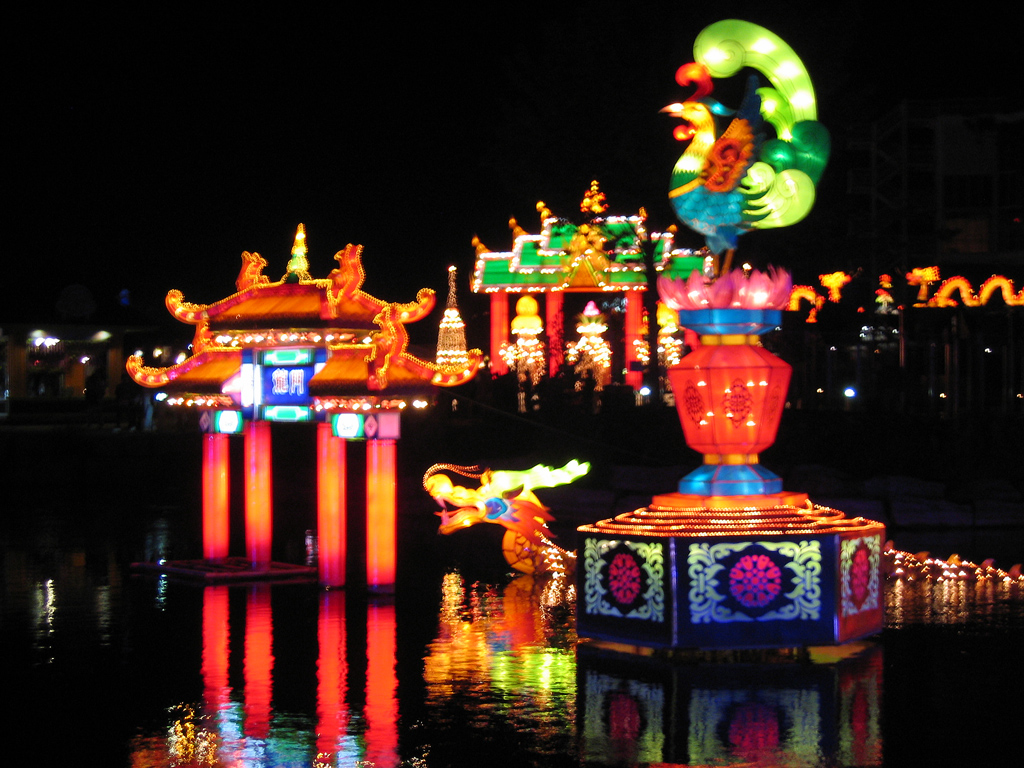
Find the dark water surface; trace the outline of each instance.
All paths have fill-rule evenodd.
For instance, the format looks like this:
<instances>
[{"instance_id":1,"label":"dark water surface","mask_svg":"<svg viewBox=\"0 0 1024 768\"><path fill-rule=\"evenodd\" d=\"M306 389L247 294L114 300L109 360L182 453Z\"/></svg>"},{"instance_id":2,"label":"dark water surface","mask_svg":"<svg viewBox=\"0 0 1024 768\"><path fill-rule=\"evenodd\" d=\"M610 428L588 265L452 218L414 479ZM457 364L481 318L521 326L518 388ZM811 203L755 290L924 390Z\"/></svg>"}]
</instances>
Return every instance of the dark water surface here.
<instances>
[{"instance_id":1,"label":"dark water surface","mask_svg":"<svg viewBox=\"0 0 1024 768\"><path fill-rule=\"evenodd\" d=\"M11 765L80 763L111 766L418 766L735 765L800 766L1019 765L1023 754L1019 736L1024 681L1024 598L996 584L889 585L886 627L881 636L841 655L745 656L677 662L606 655L576 642L571 588L554 582L504 574L498 532L475 528L453 537L437 537L429 500L415 494L416 476L401 484L399 584L393 598L367 598L360 589L325 591L310 583L204 586L133 572L131 563L197 555L200 526L196 467L164 466L162 453L139 457L136 446L131 465L151 467L147 477L107 485L21 472L7 475L0 527L3 573L0 631L5 706L3 762ZM277 502L279 556L301 563L310 496L283 488ZM1013 551L1018 531L1004 536L1004 551Z\"/></svg>"}]
</instances>

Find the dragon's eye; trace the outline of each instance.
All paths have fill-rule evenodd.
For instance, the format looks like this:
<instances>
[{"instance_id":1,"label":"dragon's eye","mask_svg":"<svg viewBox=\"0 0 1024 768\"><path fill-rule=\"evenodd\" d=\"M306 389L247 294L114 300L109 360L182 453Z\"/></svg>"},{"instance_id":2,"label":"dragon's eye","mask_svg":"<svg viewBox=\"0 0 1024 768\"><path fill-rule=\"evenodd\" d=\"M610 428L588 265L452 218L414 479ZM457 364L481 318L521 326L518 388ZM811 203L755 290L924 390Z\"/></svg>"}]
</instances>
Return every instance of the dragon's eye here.
<instances>
[{"instance_id":1,"label":"dragon's eye","mask_svg":"<svg viewBox=\"0 0 1024 768\"><path fill-rule=\"evenodd\" d=\"M508 503L502 499L492 497L486 500L484 504L489 519L493 519L501 516L509 507Z\"/></svg>"}]
</instances>

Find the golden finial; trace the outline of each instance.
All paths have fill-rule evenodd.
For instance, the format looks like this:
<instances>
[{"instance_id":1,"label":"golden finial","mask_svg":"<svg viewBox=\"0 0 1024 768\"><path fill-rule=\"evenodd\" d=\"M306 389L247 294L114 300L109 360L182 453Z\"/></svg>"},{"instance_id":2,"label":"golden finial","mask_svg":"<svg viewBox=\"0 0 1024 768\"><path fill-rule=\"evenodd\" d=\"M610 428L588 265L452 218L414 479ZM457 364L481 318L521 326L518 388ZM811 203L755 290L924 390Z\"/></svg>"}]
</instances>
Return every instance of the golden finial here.
<instances>
[{"instance_id":1,"label":"golden finial","mask_svg":"<svg viewBox=\"0 0 1024 768\"><path fill-rule=\"evenodd\" d=\"M305 239L304 225L300 223L297 229L286 273L282 279L286 282L296 282L312 279L308 271L307 249Z\"/></svg>"},{"instance_id":2,"label":"golden finial","mask_svg":"<svg viewBox=\"0 0 1024 768\"><path fill-rule=\"evenodd\" d=\"M553 214L543 201L538 201L536 208L540 215L541 226L543 226L545 221L554 217Z\"/></svg>"},{"instance_id":3,"label":"golden finial","mask_svg":"<svg viewBox=\"0 0 1024 768\"><path fill-rule=\"evenodd\" d=\"M509 223L509 227L512 231L513 235L513 241L519 237L528 234L523 228L519 226L517 220L514 218L510 218Z\"/></svg>"},{"instance_id":4,"label":"golden finial","mask_svg":"<svg viewBox=\"0 0 1024 768\"><path fill-rule=\"evenodd\" d=\"M599 181L593 180L589 189L585 194L581 206L581 212L597 215L607 210L606 197L604 193L599 190Z\"/></svg>"},{"instance_id":5,"label":"golden finial","mask_svg":"<svg viewBox=\"0 0 1024 768\"><path fill-rule=\"evenodd\" d=\"M487 253L491 253L492 251L484 245L481 241L478 236L474 235L472 239L472 245L474 246L477 257Z\"/></svg>"}]
</instances>

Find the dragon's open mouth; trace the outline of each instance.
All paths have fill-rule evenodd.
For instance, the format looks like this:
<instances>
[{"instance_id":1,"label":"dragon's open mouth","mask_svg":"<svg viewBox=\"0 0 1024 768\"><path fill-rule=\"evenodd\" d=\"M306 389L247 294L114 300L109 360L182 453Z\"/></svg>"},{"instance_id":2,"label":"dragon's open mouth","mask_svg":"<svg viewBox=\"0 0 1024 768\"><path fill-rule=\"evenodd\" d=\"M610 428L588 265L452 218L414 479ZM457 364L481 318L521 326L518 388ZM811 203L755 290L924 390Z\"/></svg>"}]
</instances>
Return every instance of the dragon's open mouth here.
<instances>
[{"instance_id":1,"label":"dragon's open mouth","mask_svg":"<svg viewBox=\"0 0 1024 768\"><path fill-rule=\"evenodd\" d=\"M463 507L450 511L446 508L441 511L436 513L441 519L438 532L442 534L450 534L459 529L471 526L481 521L482 517L480 510L475 507Z\"/></svg>"}]
</instances>

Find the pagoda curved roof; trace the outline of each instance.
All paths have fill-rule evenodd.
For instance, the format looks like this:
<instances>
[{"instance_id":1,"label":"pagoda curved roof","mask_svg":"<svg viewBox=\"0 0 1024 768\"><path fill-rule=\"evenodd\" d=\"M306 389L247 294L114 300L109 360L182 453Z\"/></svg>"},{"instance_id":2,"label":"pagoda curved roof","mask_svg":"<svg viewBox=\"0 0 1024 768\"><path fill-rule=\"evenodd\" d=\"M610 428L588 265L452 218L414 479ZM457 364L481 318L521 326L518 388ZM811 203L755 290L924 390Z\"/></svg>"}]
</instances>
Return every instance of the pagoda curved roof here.
<instances>
[{"instance_id":1,"label":"pagoda curved roof","mask_svg":"<svg viewBox=\"0 0 1024 768\"><path fill-rule=\"evenodd\" d=\"M325 280L291 273L273 283L261 273L267 262L257 254L244 252L235 293L208 305L187 303L179 290L169 291L165 303L172 316L195 327L192 356L180 363L162 368L145 366L141 357L130 357L125 366L135 381L143 386L201 394L223 394L226 383L241 371L244 350L296 347L315 347L327 349L327 361L309 382L312 396L422 394L434 386L453 386L473 378L484 355L477 350L469 351L466 366L439 365L422 360L407 352L408 336L404 324L424 318L435 305L435 293L423 288L412 303L390 303L369 295L360 289L365 275L361 262L361 246L349 245L334 257L340 264Z\"/></svg>"}]
</instances>

